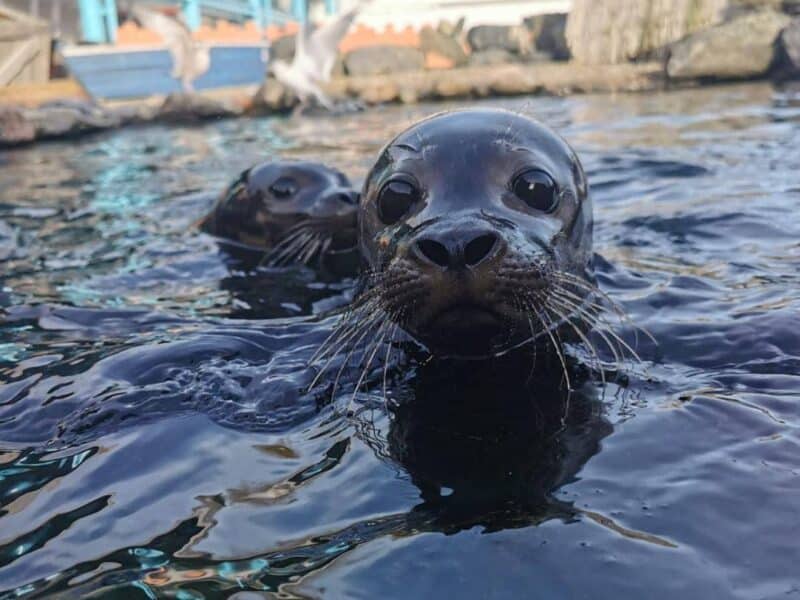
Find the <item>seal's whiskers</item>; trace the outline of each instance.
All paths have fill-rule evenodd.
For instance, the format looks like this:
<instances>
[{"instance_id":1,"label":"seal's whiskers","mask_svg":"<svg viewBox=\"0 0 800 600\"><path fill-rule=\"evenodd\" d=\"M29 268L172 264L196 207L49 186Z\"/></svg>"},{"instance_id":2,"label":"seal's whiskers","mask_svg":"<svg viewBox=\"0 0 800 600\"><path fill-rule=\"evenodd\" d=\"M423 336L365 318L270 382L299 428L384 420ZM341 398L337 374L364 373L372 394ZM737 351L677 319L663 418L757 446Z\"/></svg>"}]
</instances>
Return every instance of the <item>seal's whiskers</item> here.
<instances>
[{"instance_id":1,"label":"seal's whiskers","mask_svg":"<svg viewBox=\"0 0 800 600\"><path fill-rule=\"evenodd\" d=\"M306 243L313 239L314 233L309 228L300 231L296 236L293 236L291 243L284 247L278 253L270 253L270 257L267 263L268 266L279 266L288 263L297 255L298 251L304 247Z\"/></svg>"},{"instance_id":2,"label":"seal's whiskers","mask_svg":"<svg viewBox=\"0 0 800 600\"><path fill-rule=\"evenodd\" d=\"M593 342L581 331L580 327L574 323L572 318L559 311L552 305L554 303L548 303L544 310L552 312L570 326L571 329L585 345L591 353L594 359L596 367L599 371L603 385L606 385L605 369L602 361ZM580 317L585 324L586 320Z\"/></svg>"},{"instance_id":3,"label":"seal's whiskers","mask_svg":"<svg viewBox=\"0 0 800 600\"><path fill-rule=\"evenodd\" d=\"M615 361L615 365L618 370L622 367L624 353L619 346L606 336L606 332L611 331L611 325L600 315L589 311L577 304L559 297L555 292L550 300L551 305L558 307L572 314L574 318L580 319L582 323L586 324L588 328L601 337L611 353L612 353Z\"/></svg>"},{"instance_id":4,"label":"seal's whiskers","mask_svg":"<svg viewBox=\"0 0 800 600\"><path fill-rule=\"evenodd\" d=\"M352 340L354 350L360 341L379 320L382 312L375 308L363 316L359 315L359 320L350 325L353 314L346 315L340 325L336 328L309 362L312 366L320 361L325 360L318 373L308 388L309 392L315 386L330 364L340 353L347 349ZM324 353L319 351L324 349Z\"/></svg>"},{"instance_id":5,"label":"seal's whiskers","mask_svg":"<svg viewBox=\"0 0 800 600\"><path fill-rule=\"evenodd\" d=\"M550 339L556 352L562 367L562 370L568 389L572 389L571 383L568 371L565 357L558 342L557 342L552 330L552 322L548 319L532 304L530 308L534 313L541 324L543 329Z\"/></svg>"},{"instance_id":6,"label":"seal's whiskers","mask_svg":"<svg viewBox=\"0 0 800 600\"><path fill-rule=\"evenodd\" d=\"M359 377L353 391L348 407L354 402L356 397L378 351L387 335L392 328L392 322L386 318L377 333L376 338L365 350L365 354L369 351L369 356L363 366Z\"/></svg>"},{"instance_id":7,"label":"seal's whiskers","mask_svg":"<svg viewBox=\"0 0 800 600\"><path fill-rule=\"evenodd\" d=\"M336 392L341 377L353 356L361 345L367 334L374 331L377 337L388 322L383 311L376 311L370 322L369 326L363 328L363 333L354 340L351 348L347 354L338 371L333 385L331 397L335 397ZM371 343L364 352L366 353L371 346ZM377 330L374 328L377 324Z\"/></svg>"},{"instance_id":8,"label":"seal's whiskers","mask_svg":"<svg viewBox=\"0 0 800 600\"><path fill-rule=\"evenodd\" d=\"M571 303L561 298L560 300L566 307L571 309L584 316L585 318L592 319L591 324L600 335L607 334L616 342L617 349L622 356L626 350L637 362L643 362L641 358L634 348L627 343L614 329L612 325L605 319L602 313L592 312L585 307L575 303Z\"/></svg>"},{"instance_id":9,"label":"seal's whiskers","mask_svg":"<svg viewBox=\"0 0 800 600\"><path fill-rule=\"evenodd\" d=\"M571 274L561 272L556 275L561 282L580 288L586 291L591 295L596 295L606 302L609 306L597 306L600 310L604 311L609 308L626 324L632 328L635 332L641 332L654 344L658 343L649 331L645 328L633 322L621 305L600 288L585 281ZM560 286L558 291L571 294L574 299L582 302L584 299L574 294Z\"/></svg>"}]
</instances>

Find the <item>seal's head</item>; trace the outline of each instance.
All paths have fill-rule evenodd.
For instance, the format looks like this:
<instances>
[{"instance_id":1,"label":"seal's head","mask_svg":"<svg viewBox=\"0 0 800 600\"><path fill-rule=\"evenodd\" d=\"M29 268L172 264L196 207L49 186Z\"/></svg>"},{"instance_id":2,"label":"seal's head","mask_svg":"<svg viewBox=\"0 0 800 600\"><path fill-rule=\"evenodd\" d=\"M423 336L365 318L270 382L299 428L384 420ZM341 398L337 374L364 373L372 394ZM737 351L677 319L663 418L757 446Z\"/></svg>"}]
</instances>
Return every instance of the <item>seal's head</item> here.
<instances>
[{"instance_id":1,"label":"seal's head","mask_svg":"<svg viewBox=\"0 0 800 600\"><path fill-rule=\"evenodd\" d=\"M244 172L222 195L213 209L201 222L200 227L208 233L247 246L270 251L270 264L279 265L297 261L307 263L317 256L353 251L356 245L358 195L344 174L319 163L299 161L277 161L257 165Z\"/></svg>"},{"instance_id":2,"label":"seal's head","mask_svg":"<svg viewBox=\"0 0 800 600\"><path fill-rule=\"evenodd\" d=\"M363 259L367 264L365 294L375 297L392 320L438 355L478 357L500 353L560 327L588 286L582 284L590 276L592 213L584 172L576 155L565 141L535 120L511 111L479 109L443 113L418 123L396 137L384 149L364 184L359 210L359 241Z\"/></svg>"}]
</instances>

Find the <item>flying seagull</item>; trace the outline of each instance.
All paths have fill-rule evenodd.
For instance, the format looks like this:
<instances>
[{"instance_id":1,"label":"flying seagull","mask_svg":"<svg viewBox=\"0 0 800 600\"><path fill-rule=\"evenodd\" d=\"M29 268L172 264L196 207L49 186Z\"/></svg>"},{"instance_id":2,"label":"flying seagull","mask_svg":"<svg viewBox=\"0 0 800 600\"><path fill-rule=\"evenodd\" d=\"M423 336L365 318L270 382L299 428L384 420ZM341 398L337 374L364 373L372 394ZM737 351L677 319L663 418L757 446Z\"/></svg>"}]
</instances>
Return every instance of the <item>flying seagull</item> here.
<instances>
[{"instance_id":1,"label":"flying seagull","mask_svg":"<svg viewBox=\"0 0 800 600\"><path fill-rule=\"evenodd\" d=\"M329 110L334 110L334 104L330 97L321 89L320 84L329 82L336 59L339 44L347 33L364 1L355 7L312 31L303 23L296 37L295 53L291 64L282 60L277 60L271 65L271 69L278 81L294 91L300 100L300 104L295 110L303 110L311 97L315 98L320 104Z\"/></svg>"},{"instance_id":2,"label":"flying seagull","mask_svg":"<svg viewBox=\"0 0 800 600\"><path fill-rule=\"evenodd\" d=\"M185 23L180 19L170 17L164 14L144 7L140 5L134 5L131 9L131 14L142 26L155 32L162 37L172 58L173 64L172 77L181 81L183 91L190 94L193 90L192 82L207 71L210 65L210 51L207 47L196 42L192 39L191 32Z\"/></svg>"}]
</instances>

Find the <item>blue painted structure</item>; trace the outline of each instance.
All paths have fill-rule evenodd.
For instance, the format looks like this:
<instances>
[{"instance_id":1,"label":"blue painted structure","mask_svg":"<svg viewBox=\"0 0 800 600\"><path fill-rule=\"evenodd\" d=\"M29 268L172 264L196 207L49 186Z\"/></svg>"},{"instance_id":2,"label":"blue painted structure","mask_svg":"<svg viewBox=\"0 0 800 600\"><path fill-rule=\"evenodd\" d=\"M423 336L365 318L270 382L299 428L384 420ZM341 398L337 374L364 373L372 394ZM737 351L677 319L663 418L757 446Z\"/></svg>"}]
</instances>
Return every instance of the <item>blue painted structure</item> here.
<instances>
[{"instance_id":1,"label":"blue painted structure","mask_svg":"<svg viewBox=\"0 0 800 600\"><path fill-rule=\"evenodd\" d=\"M172 59L166 49L139 50L113 49L99 51L95 49L74 48L65 50L64 57L71 72L94 97L105 99L137 98L182 91L180 83L171 76ZM263 81L266 68L261 46L232 46L220 45L211 47L211 65L208 71L192 83L197 90L246 85L257 85Z\"/></svg>"},{"instance_id":2,"label":"blue painted structure","mask_svg":"<svg viewBox=\"0 0 800 600\"><path fill-rule=\"evenodd\" d=\"M203 13L235 21L253 20L262 28L274 23L281 24L289 20L306 22L308 11L308 0L292 0L291 14L286 14L274 8L272 0L165 0L179 5L190 28L195 29L201 25ZM116 0L77 0L80 12L83 40L92 43L109 43L115 40L118 23ZM330 14L336 13L338 0L325 0L326 11Z\"/></svg>"}]
</instances>

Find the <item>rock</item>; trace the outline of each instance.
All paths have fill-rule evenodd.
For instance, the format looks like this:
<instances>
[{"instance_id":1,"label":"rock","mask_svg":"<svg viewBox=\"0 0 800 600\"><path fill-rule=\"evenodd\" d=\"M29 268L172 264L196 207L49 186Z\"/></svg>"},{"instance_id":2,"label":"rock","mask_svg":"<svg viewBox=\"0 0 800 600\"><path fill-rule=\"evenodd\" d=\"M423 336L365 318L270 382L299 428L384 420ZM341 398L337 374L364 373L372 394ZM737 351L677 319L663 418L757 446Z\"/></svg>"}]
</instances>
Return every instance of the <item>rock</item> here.
<instances>
[{"instance_id":1,"label":"rock","mask_svg":"<svg viewBox=\"0 0 800 600\"><path fill-rule=\"evenodd\" d=\"M214 99L198 94L174 93L166 97L160 108L156 118L159 120L176 123L183 122L192 122L216 118L225 118L239 115L243 111Z\"/></svg>"},{"instance_id":2,"label":"rock","mask_svg":"<svg viewBox=\"0 0 800 600\"><path fill-rule=\"evenodd\" d=\"M400 98L400 90L398 84L393 81L386 79L376 79L373 83L361 90L359 99L363 102L371 105L387 103L391 103Z\"/></svg>"},{"instance_id":3,"label":"rock","mask_svg":"<svg viewBox=\"0 0 800 600\"><path fill-rule=\"evenodd\" d=\"M520 62L520 57L506 50L500 49L489 49L471 53L468 63L472 66L482 66L507 64Z\"/></svg>"},{"instance_id":4,"label":"rock","mask_svg":"<svg viewBox=\"0 0 800 600\"><path fill-rule=\"evenodd\" d=\"M268 77L257 91L253 99L252 106L252 110L257 113L267 113L285 111L291 109L298 101L295 94L281 83L272 77Z\"/></svg>"},{"instance_id":5,"label":"rock","mask_svg":"<svg viewBox=\"0 0 800 600\"><path fill-rule=\"evenodd\" d=\"M538 52L547 54L554 60L568 60L571 55L567 44L566 33L567 14L556 13L531 16L524 19L524 24L531 34L534 49Z\"/></svg>"},{"instance_id":6,"label":"rock","mask_svg":"<svg viewBox=\"0 0 800 600\"><path fill-rule=\"evenodd\" d=\"M446 99L471 97L473 90L473 81L468 77L464 77L463 73L456 71L444 71L435 83L434 93L436 97Z\"/></svg>"},{"instance_id":7,"label":"rock","mask_svg":"<svg viewBox=\"0 0 800 600\"><path fill-rule=\"evenodd\" d=\"M617 64L653 57L659 50L691 33L722 21L729 0L573 0L566 27L566 37L572 57L578 63L589 65L602 65Z\"/></svg>"},{"instance_id":8,"label":"rock","mask_svg":"<svg viewBox=\"0 0 800 600\"><path fill-rule=\"evenodd\" d=\"M275 60L282 60L290 63L293 60L296 46L296 35L286 35L272 41L269 50L270 61Z\"/></svg>"},{"instance_id":9,"label":"rock","mask_svg":"<svg viewBox=\"0 0 800 600\"><path fill-rule=\"evenodd\" d=\"M491 91L492 95L501 96L509 96L529 94L541 94L544 90L544 88L535 75L529 71L525 70L521 70L517 77L499 78L491 84Z\"/></svg>"},{"instance_id":10,"label":"rock","mask_svg":"<svg viewBox=\"0 0 800 600\"><path fill-rule=\"evenodd\" d=\"M783 0L729 0L729 4L725 11L725 20L731 20L752 12L765 10L782 11Z\"/></svg>"},{"instance_id":11,"label":"rock","mask_svg":"<svg viewBox=\"0 0 800 600\"><path fill-rule=\"evenodd\" d=\"M405 87L400 90L398 99L400 103L408 105L418 104L421 99L419 91L411 87Z\"/></svg>"},{"instance_id":12,"label":"rock","mask_svg":"<svg viewBox=\"0 0 800 600\"><path fill-rule=\"evenodd\" d=\"M454 39L460 38L465 24L465 17L462 17L455 23L445 20L440 21L437 27L437 31L442 34Z\"/></svg>"},{"instance_id":13,"label":"rock","mask_svg":"<svg viewBox=\"0 0 800 600\"><path fill-rule=\"evenodd\" d=\"M791 21L790 17L773 11L763 11L749 14L731 21L694 34L672 45L666 68L668 77L675 79L714 79L723 80L755 78L766 74L770 69L775 59L775 50L776 42L781 32Z\"/></svg>"},{"instance_id":14,"label":"rock","mask_svg":"<svg viewBox=\"0 0 800 600\"><path fill-rule=\"evenodd\" d=\"M429 26L425 26L420 32L420 45L423 52L428 53L434 53L443 56L451 61L453 66L457 67L465 65L468 61L468 57L462 45L454 38L446 35L436 30Z\"/></svg>"},{"instance_id":15,"label":"rock","mask_svg":"<svg viewBox=\"0 0 800 600\"><path fill-rule=\"evenodd\" d=\"M151 122L157 116L158 108L145 104L134 104L132 105L126 105L114 108L113 113L120 123L120 126L142 124Z\"/></svg>"},{"instance_id":16,"label":"rock","mask_svg":"<svg viewBox=\"0 0 800 600\"><path fill-rule=\"evenodd\" d=\"M776 75L778 79L800 79L800 18L795 18L791 22L783 31L780 36L776 53Z\"/></svg>"},{"instance_id":17,"label":"rock","mask_svg":"<svg viewBox=\"0 0 800 600\"><path fill-rule=\"evenodd\" d=\"M477 52L492 49L499 49L518 54L526 54L531 50L532 46L531 34L525 26L479 25L470 29L467 34L467 41L472 51Z\"/></svg>"},{"instance_id":18,"label":"rock","mask_svg":"<svg viewBox=\"0 0 800 600\"><path fill-rule=\"evenodd\" d=\"M0 106L0 146L7 145L14 145L34 141L36 134L35 126L27 120L24 114L21 110L14 107L6 107Z\"/></svg>"},{"instance_id":19,"label":"rock","mask_svg":"<svg viewBox=\"0 0 800 600\"><path fill-rule=\"evenodd\" d=\"M385 45L359 48L347 53L344 58L345 69L348 75L355 76L370 76L390 74L398 72L420 70L424 69L425 59L424 53L415 48L410 47Z\"/></svg>"},{"instance_id":20,"label":"rock","mask_svg":"<svg viewBox=\"0 0 800 600\"><path fill-rule=\"evenodd\" d=\"M782 11L787 14L794 16L800 15L800 0L784 0L781 7Z\"/></svg>"},{"instance_id":21,"label":"rock","mask_svg":"<svg viewBox=\"0 0 800 600\"><path fill-rule=\"evenodd\" d=\"M116 113L108 111L97 105L88 102L72 101L54 101L42 105L38 108L27 112L26 117L35 126L37 138L48 138L65 137L117 127L121 125L122 120Z\"/></svg>"}]
</instances>

